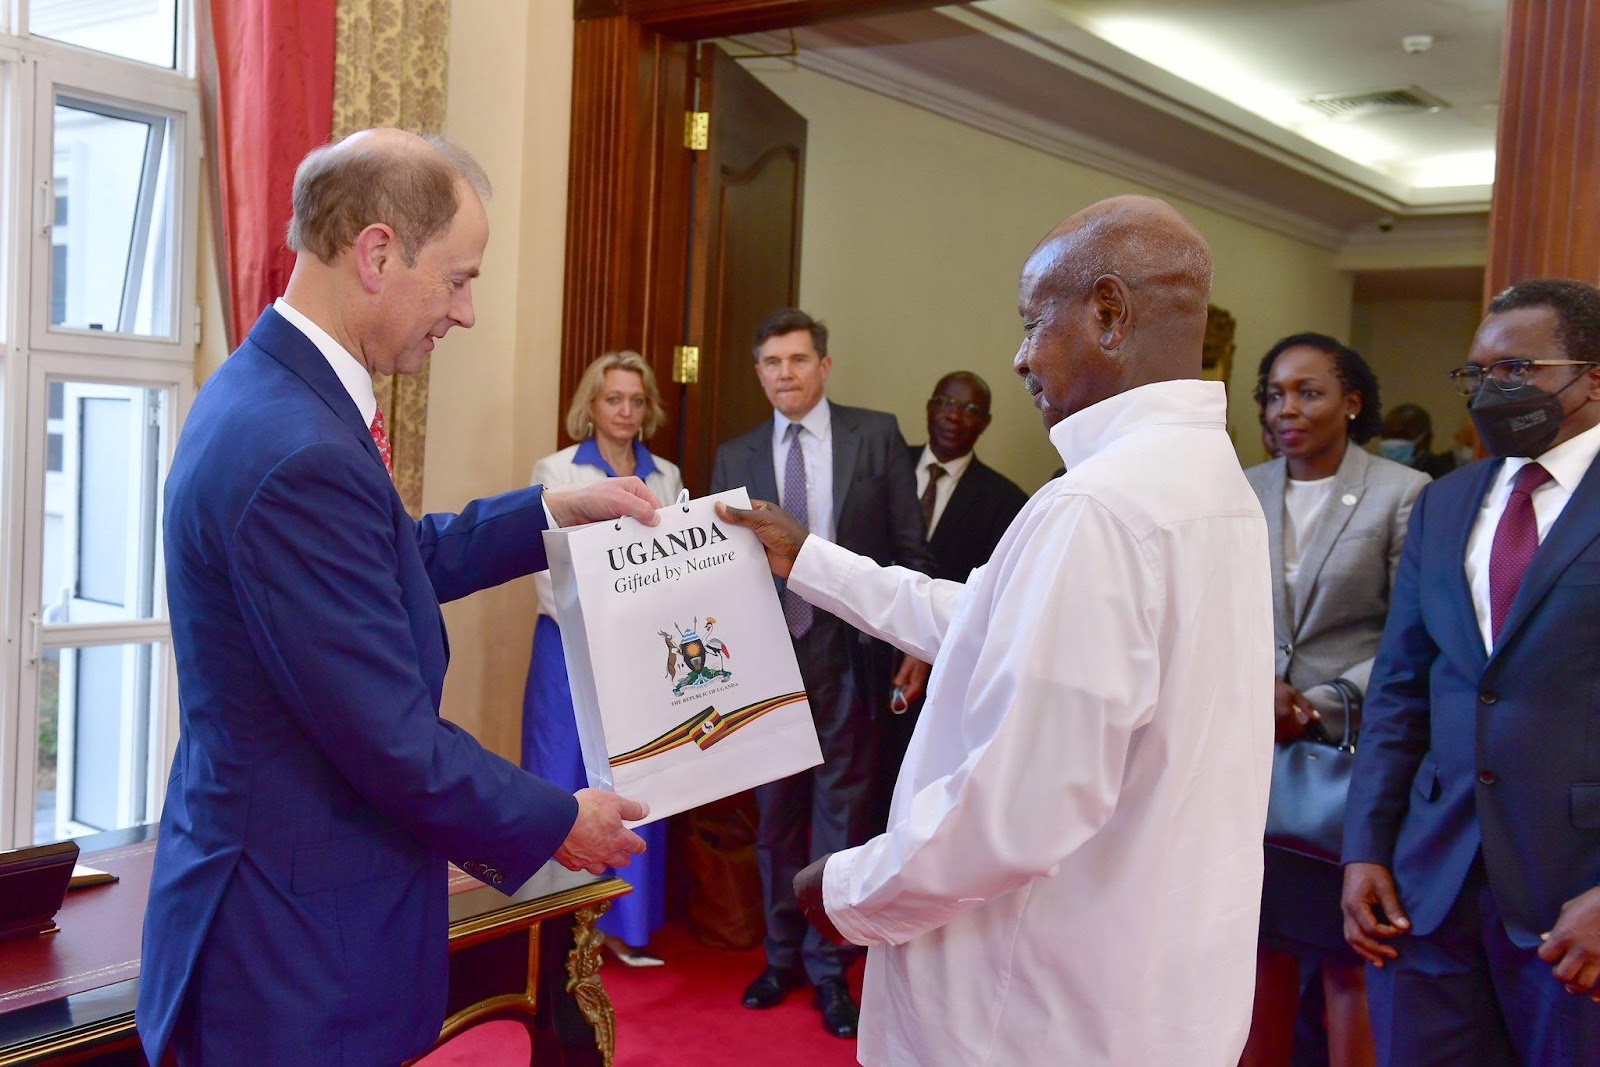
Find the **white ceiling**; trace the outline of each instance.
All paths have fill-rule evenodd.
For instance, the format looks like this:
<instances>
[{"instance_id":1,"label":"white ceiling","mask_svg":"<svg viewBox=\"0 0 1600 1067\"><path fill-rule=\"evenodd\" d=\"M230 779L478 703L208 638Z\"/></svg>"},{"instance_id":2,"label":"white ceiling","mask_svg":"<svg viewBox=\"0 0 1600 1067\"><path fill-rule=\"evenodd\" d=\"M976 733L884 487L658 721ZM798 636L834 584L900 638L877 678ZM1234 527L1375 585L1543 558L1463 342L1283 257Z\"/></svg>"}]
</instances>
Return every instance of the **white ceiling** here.
<instances>
[{"instance_id":1,"label":"white ceiling","mask_svg":"<svg viewBox=\"0 0 1600 1067\"><path fill-rule=\"evenodd\" d=\"M1505 0L979 0L973 3L810 27L797 31L797 64L950 116L1048 152L1153 185L1345 253L1351 270L1382 266L1398 245L1432 249L1415 266L1454 266L1483 261ZM1324 119L1300 102L1316 94L1396 88L1414 85L1448 104L1440 111L1340 120ZM1425 33L1435 38L1429 51L1407 55L1400 37ZM786 35L744 38L740 44L772 51L788 44Z\"/></svg>"},{"instance_id":2,"label":"white ceiling","mask_svg":"<svg viewBox=\"0 0 1600 1067\"><path fill-rule=\"evenodd\" d=\"M1051 17L1083 30L1268 121L1411 187L1488 185L1491 181L1505 0L1043 0L999 1L975 5L1002 19L1031 21L1052 38ZM1441 110L1349 119L1328 118L1305 102L1315 95L1409 87L1420 87L1445 102ZM1426 51L1409 54L1401 42L1414 34L1433 38Z\"/></svg>"}]
</instances>

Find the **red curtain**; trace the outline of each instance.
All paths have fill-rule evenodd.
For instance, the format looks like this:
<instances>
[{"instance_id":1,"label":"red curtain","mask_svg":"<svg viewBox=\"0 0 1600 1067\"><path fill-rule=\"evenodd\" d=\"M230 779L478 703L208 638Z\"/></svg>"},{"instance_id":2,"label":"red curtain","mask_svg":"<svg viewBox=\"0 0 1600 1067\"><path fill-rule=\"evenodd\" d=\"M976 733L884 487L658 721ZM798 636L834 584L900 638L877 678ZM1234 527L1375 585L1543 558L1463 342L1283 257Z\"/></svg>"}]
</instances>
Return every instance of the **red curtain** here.
<instances>
[{"instance_id":1,"label":"red curtain","mask_svg":"<svg viewBox=\"0 0 1600 1067\"><path fill-rule=\"evenodd\" d=\"M297 164L310 149L328 140L332 124L337 0L203 0L198 6L202 86L206 104L208 169L219 236L218 263L232 348L240 342L264 307L284 291L294 261L283 240L292 209L292 179Z\"/></svg>"}]
</instances>

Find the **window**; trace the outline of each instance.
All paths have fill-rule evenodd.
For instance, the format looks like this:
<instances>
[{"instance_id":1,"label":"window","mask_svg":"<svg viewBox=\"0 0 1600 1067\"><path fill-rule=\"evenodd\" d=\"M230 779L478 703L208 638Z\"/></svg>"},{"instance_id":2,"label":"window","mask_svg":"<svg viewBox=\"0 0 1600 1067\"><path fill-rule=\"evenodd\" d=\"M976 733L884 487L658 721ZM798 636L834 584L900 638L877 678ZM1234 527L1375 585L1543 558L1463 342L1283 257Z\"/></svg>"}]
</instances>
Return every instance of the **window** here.
<instances>
[{"instance_id":1,"label":"window","mask_svg":"<svg viewBox=\"0 0 1600 1067\"><path fill-rule=\"evenodd\" d=\"M160 540L162 488L181 418L192 393L199 140L197 88L189 75L188 0L21 0L12 32L0 38L0 268L0 397L0 683L0 849L154 821L158 815L177 724L175 675L165 601Z\"/></svg>"}]
</instances>

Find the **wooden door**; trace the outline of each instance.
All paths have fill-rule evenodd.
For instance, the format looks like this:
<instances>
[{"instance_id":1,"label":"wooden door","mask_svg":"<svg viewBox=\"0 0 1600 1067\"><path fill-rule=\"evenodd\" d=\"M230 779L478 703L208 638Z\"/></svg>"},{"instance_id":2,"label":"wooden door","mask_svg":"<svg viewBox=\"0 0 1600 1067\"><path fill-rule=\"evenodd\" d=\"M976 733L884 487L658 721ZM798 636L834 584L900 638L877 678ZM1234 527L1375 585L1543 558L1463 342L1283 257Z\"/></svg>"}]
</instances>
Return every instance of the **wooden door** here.
<instances>
[{"instance_id":1,"label":"wooden door","mask_svg":"<svg viewBox=\"0 0 1600 1067\"><path fill-rule=\"evenodd\" d=\"M716 447L773 415L754 372L752 337L761 320L777 309L796 305L798 298L806 121L716 45L701 44L697 56L698 111L710 112L708 148L695 154L694 171L695 198L690 240L686 337L700 349L700 378L681 391L681 458L686 484L696 496L708 490Z\"/></svg>"}]
</instances>

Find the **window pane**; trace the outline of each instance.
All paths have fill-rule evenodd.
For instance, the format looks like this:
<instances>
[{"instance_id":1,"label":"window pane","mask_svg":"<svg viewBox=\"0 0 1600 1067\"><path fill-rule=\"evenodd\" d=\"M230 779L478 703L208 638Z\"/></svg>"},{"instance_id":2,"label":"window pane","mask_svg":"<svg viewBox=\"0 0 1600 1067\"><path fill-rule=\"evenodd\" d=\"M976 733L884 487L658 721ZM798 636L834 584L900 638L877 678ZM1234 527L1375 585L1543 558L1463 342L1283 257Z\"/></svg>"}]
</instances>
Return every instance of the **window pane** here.
<instances>
[{"instance_id":1,"label":"window pane","mask_svg":"<svg viewBox=\"0 0 1600 1067\"><path fill-rule=\"evenodd\" d=\"M163 337L174 336L172 232L175 220L171 159L172 123L166 118L60 96L54 108L54 192L50 317L53 326Z\"/></svg>"},{"instance_id":2,"label":"window pane","mask_svg":"<svg viewBox=\"0 0 1600 1067\"><path fill-rule=\"evenodd\" d=\"M158 506L165 453L161 390L72 381L50 383L62 387L61 415L46 419L46 439L41 443L46 460L44 530L40 598L41 617L47 625L154 618Z\"/></svg>"},{"instance_id":3,"label":"window pane","mask_svg":"<svg viewBox=\"0 0 1600 1067\"><path fill-rule=\"evenodd\" d=\"M42 658L39 693L37 755L34 779L34 844L95 832L124 828L149 821L147 802L149 781L160 770L151 767L150 727L161 701L158 681L165 669L165 644L129 644L51 650Z\"/></svg>"},{"instance_id":4,"label":"window pane","mask_svg":"<svg viewBox=\"0 0 1600 1067\"><path fill-rule=\"evenodd\" d=\"M175 67L176 0L30 0L29 28L32 33L67 43L167 68Z\"/></svg>"}]
</instances>

